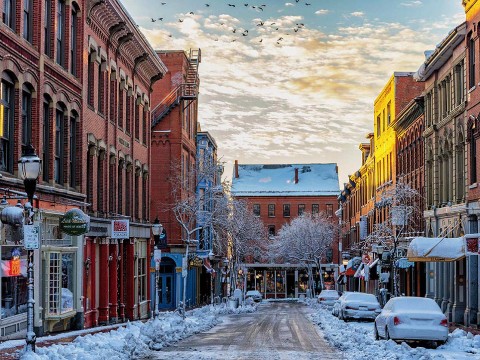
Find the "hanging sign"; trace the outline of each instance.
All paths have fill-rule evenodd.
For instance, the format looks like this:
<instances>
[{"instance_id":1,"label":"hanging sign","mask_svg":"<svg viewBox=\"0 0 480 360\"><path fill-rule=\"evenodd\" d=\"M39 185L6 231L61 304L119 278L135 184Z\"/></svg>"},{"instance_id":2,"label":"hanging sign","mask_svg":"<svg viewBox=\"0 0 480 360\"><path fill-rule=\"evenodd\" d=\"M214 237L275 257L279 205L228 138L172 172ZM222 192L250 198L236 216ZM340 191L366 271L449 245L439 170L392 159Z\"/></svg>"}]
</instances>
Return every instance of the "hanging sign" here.
<instances>
[{"instance_id":1,"label":"hanging sign","mask_svg":"<svg viewBox=\"0 0 480 360\"><path fill-rule=\"evenodd\" d=\"M480 235L478 234L467 234L466 236L465 234L466 250L466 255L479 255L480 253Z\"/></svg>"},{"instance_id":2,"label":"hanging sign","mask_svg":"<svg viewBox=\"0 0 480 360\"><path fill-rule=\"evenodd\" d=\"M83 235L89 231L90 217L83 212L82 210L78 209L71 209L66 212L64 216L60 220L60 230L64 233L73 236Z\"/></svg>"},{"instance_id":3,"label":"hanging sign","mask_svg":"<svg viewBox=\"0 0 480 360\"><path fill-rule=\"evenodd\" d=\"M40 229L39 225L23 225L24 233L24 248L27 250L34 250L39 249L40 237Z\"/></svg>"}]
</instances>

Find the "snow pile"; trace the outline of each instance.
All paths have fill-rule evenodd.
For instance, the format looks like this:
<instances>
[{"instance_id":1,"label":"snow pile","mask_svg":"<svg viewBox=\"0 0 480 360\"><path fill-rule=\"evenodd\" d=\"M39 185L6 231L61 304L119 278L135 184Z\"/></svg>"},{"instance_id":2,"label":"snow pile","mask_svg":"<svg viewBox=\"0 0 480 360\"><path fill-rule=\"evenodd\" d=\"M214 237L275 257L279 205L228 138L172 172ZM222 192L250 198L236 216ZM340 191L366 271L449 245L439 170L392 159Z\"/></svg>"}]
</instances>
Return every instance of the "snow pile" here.
<instances>
[{"instance_id":1,"label":"snow pile","mask_svg":"<svg viewBox=\"0 0 480 360\"><path fill-rule=\"evenodd\" d=\"M59 360L76 359L80 360L95 359L115 360L147 358L152 355L152 351L157 351L191 335L208 330L221 322L219 315L247 313L256 311L256 305L249 305L233 309L223 305L213 307L211 305L189 311L184 321L177 312L169 312L161 313L159 317L145 322L138 321L129 323L125 326L111 331L78 337L69 344L55 344L48 347L36 347L36 353L26 352L21 355L21 360L45 360L52 359Z\"/></svg>"},{"instance_id":2,"label":"snow pile","mask_svg":"<svg viewBox=\"0 0 480 360\"><path fill-rule=\"evenodd\" d=\"M461 330L456 330L450 334L446 344L437 348L436 350L429 349L419 346L415 347L411 347L406 343L397 344L392 340L387 341L383 340L376 341L373 336L373 322L366 323L350 322L345 322L335 317L326 309L318 305L312 301L308 304L317 310L314 314L310 315L312 321L322 329L325 339L333 346L343 351L345 358L351 360L366 359L409 360L413 359L426 360L464 359L480 359L480 336L471 334Z\"/></svg>"}]
</instances>

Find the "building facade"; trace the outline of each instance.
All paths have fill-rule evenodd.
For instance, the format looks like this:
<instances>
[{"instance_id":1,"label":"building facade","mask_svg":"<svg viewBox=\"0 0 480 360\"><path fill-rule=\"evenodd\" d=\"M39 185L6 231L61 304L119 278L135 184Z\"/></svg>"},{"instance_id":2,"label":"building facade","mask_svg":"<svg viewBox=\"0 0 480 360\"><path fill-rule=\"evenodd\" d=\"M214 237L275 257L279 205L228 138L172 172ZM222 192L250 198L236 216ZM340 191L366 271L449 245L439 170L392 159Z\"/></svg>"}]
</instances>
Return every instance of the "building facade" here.
<instances>
[{"instance_id":1,"label":"building facade","mask_svg":"<svg viewBox=\"0 0 480 360\"><path fill-rule=\"evenodd\" d=\"M87 211L91 218L90 231L85 235L83 300L85 312L85 327L150 317L150 292L149 281L151 248L150 199L150 98L152 85L166 73L167 69L118 0L89 2L86 12L81 59L84 59L82 79L83 84L81 157L77 167L84 175L80 182L88 204Z\"/></svg>"},{"instance_id":2,"label":"building facade","mask_svg":"<svg viewBox=\"0 0 480 360\"><path fill-rule=\"evenodd\" d=\"M198 48L187 53L183 50L167 51L156 51L169 70L164 77L153 86L152 101L151 145L152 165L151 217L158 217L164 228L167 238L162 250L162 258L160 276L162 284L162 296L159 306L166 308L175 308L181 300L183 286L182 265L185 260L190 265L187 280L186 306L195 305L200 299L199 281L203 266L202 262L195 258L185 259L187 234L176 218L172 205L176 200L195 197L196 191L196 179L192 178L192 174L196 174L198 95L199 80L198 69L201 59L201 52ZM188 252L194 254L197 247L192 245ZM191 238L196 240L197 233Z\"/></svg>"},{"instance_id":3,"label":"building facade","mask_svg":"<svg viewBox=\"0 0 480 360\"><path fill-rule=\"evenodd\" d=\"M275 236L284 224L288 223L298 216L305 213L316 214L322 213L336 222L334 215L338 208L337 198L339 194L337 164L276 164L266 165L262 164L240 165L236 160L234 168L234 175L232 181L232 197L238 200L246 200L254 214L260 218L266 227L270 236ZM296 264L277 264L254 261L244 264L247 271L246 278L246 290L255 289L260 291L265 298L283 298L298 297L307 293L308 285L308 274L306 268ZM321 273L325 277L323 282L333 285L338 273L339 254L338 249L338 238L336 238L326 253ZM319 290L321 282L319 278L320 274L314 273L315 281Z\"/></svg>"}]
</instances>

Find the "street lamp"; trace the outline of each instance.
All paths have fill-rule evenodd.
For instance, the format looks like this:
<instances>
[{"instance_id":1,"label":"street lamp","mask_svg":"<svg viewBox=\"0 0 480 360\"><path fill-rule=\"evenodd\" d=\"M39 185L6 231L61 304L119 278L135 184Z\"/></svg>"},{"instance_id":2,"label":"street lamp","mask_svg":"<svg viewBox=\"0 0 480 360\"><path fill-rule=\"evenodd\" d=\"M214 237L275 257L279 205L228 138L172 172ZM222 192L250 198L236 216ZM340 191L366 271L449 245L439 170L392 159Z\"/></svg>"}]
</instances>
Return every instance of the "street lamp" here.
<instances>
[{"instance_id":1,"label":"street lamp","mask_svg":"<svg viewBox=\"0 0 480 360\"><path fill-rule=\"evenodd\" d=\"M36 188L37 181L40 174L41 166L41 161L35 152L35 148L30 144L23 147L23 154L18 163L18 173L23 181L28 200L29 206L26 204L25 208L28 216L24 218L26 224L32 222L33 214L33 199ZM33 255L33 250L28 249L27 255L28 261L28 281L27 279L28 287L27 323L26 346L27 351L31 351L35 352L36 335L34 331L34 278Z\"/></svg>"},{"instance_id":2,"label":"street lamp","mask_svg":"<svg viewBox=\"0 0 480 360\"><path fill-rule=\"evenodd\" d=\"M159 274L161 258L160 241L160 235L163 231L163 227L157 216L152 225L152 231L154 238L154 249L155 271L155 307L154 314L157 318L159 314L159 288L158 284L159 280Z\"/></svg>"}]
</instances>

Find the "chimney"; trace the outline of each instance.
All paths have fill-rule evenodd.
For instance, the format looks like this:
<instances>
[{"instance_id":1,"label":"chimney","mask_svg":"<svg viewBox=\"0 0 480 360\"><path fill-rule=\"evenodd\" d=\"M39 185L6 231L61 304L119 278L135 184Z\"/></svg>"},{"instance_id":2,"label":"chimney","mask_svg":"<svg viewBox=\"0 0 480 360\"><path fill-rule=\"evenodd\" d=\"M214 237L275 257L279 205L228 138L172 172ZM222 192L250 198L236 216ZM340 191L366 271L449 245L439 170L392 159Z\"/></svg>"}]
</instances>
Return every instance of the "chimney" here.
<instances>
[{"instance_id":1,"label":"chimney","mask_svg":"<svg viewBox=\"0 0 480 360\"><path fill-rule=\"evenodd\" d=\"M234 169L234 174L235 178L239 178L238 162L238 160L235 160Z\"/></svg>"},{"instance_id":2,"label":"chimney","mask_svg":"<svg viewBox=\"0 0 480 360\"><path fill-rule=\"evenodd\" d=\"M295 174L294 183L297 184L299 180L298 173L298 168L295 168Z\"/></svg>"}]
</instances>

